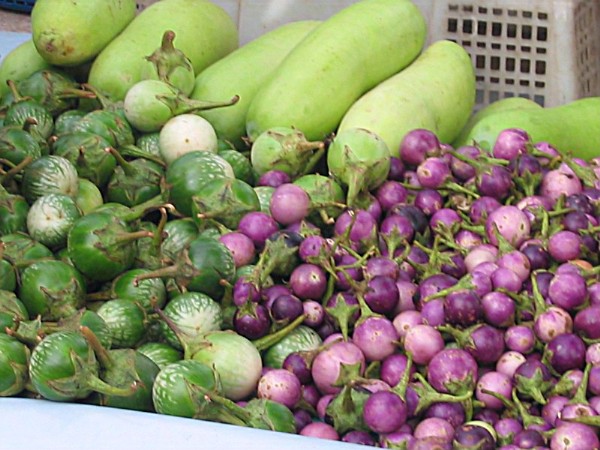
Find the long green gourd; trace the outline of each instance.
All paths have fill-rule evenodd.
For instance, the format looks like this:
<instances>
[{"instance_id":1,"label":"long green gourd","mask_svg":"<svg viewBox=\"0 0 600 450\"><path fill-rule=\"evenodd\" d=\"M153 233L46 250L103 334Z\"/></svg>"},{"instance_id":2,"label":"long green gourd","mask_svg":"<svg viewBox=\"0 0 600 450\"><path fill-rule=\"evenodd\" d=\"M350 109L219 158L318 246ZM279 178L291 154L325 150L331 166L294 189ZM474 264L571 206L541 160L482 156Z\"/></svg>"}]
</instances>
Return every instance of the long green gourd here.
<instances>
[{"instance_id":1,"label":"long green gourd","mask_svg":"<svg viewBox=\"0 0 600 450\"><path fill-rule=\"evenodd\" d=\"M100 1L86 0L36 0L31 13L31 21L32 39L40 55L51 64L61 66L77 66L92 59L121 32L126 28L136 15L136 0L104 0Z\"/></svg>"},{"instance_id":2,"label":"long green gourd","mask_svg":"<svg viewBox=\"0 0 600 450\"><path fill-rule=\"evenodd\" d=\"M321 140L336 129L346 111L362 94L407 66L416 58L423 47L427 33L425 21L418 7L411 0L362 0L347 7L327 19L295 47L281 63L271 78L259 91L250 105L247 116L246 131L251 140L267 129L278 126L295 127L304 133L309 140Z\"/></svg>"},{"instance_id":3,"label":"long green gourd","mask_svg":"<svg viewBox=\"0 0 600 450\"><path fill-rule=\"evenodd\" d=\"M520 128L528 132L533 142L548 142L559 150L565 152L570 152L574 156L587 160L594 157L600 156L600 97L588 97L555 107L527 109L518 109L498 112L485 117L474 126L469 134L461 141L454 142L454 146L477 144L486 150L491 150L497 137L502 130L509 128Z\"/></svg>"},{"instance_id":4,"label":"long green gourd","mask_svg":"<svg viewBox=\"0 0 600 450\"><path fill-rule=\"evenodd\" d=\"M91 67L88 82L114 100L123 100L128 89L141 79L140 71L144 64L149 63L144 59L160 46L164 32L170 30L175 32L174 45L189 58L196 74L239 47L239 39L237 27L233 20L224 9L208 0L161 0L144 9L97 57Z\"/></svg>"},{"instance_id":5,"label":"long green gourd","mask_svg":"<svg viewBox=\"0 0 600 450\"><path fill-rule=\"evenodd\" d=\"M351 128L365 128L377 134L385 141L393 156L399 156L400 143L405 135L413 129L424 128L434 132L442 142L450 142L456 137L471 115L474 106L476 90L474 70L469 55L463 47L453 42L442 40L432 44L407 68L381 83L363 96L347 111L339 127L339 132Z\"/></svg>"},{"instance_id":6,"label":"long green gourd","mask_svg":"<svg viewBox=\"0 0 600 450\"><path fill-rule=\"evenodd\" d=\"M250 103L260 88L272 74L286 55L304 38L318 26L322 21L310 20L292 22L281 26L254 39L208 67L197 75L194 89L191 95L192 99L218 101L238 95L240 100L233 106L197 112L203 117L209 121L215 129L219 138L229 141L237 147L241 148L243 144L242 138L246 135L246 116Z\"/></svg>"},{"instance_id":7,"label":"long green gourd","mask_svg":"<svg viewBox=\"0 0 600 450\"><path fill-rule=\"evenodd\" d=\"M539 109L543 107L531 99L529 99L522 97L507 97L493 102L480 109L476 112L472 114L467 123L455 139L456 143L464 142L475 126L478 123L486 117L500 112L518 109Z\"/></svg>"}]
</instances>

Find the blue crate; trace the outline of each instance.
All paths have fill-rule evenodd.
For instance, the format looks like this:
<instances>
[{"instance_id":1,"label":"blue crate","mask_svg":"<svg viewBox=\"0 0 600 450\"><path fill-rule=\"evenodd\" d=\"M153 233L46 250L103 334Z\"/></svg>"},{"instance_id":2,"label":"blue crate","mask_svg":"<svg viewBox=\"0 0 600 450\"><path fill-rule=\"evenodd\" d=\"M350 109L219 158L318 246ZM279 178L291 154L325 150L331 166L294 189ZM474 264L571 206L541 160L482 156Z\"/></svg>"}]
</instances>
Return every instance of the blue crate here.
<instances>
[{"instance_id":1,"label":"blue crate","mask_svg":"<svg viewBox=\"0 0 600 450\"><path fill-rule=\"evenodd\" d=\"M0 0L0 9L5 9L23 12L31 12L32 9L35 3L35 0Z\"/></svg>"}]
</instances>

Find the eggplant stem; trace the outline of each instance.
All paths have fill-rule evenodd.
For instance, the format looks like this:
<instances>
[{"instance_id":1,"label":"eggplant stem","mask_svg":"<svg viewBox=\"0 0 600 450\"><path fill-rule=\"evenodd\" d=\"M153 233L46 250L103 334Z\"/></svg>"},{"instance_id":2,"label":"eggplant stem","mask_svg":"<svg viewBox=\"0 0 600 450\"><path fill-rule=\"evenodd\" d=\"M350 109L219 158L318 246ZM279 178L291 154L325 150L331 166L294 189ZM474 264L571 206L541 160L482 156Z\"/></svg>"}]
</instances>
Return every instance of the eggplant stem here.
<instances>
[{"instance_id":1,"label":"eggplant stem","mask_svg":"<svg viewBox=\"0 0 600 450\"><path fill-rule=\"evenodd\" d=\"M106 147L104 150L112 155L128 177L132 177L138 174L140 169L138 169L125 159L124 158L119 151L118 151L113 147Z\"/></svg>"},{"instance_id":2,"label":"eggplant stem","mask_svg":"<svg viewBox=\"0 0 600 450\"><path fill-rule=\"evenodd\" d=\"M16 102L27 99L24 97L19 93L15 80L11 79L10 79L6 81L6 82L14 99L15 104ZM29 98L31 97L26 97Z\"/></svg>"},{"instance_id":3,"label":"eggplant stem","mask_svg":"<svg viewBox=\"0 0 600 450\"><path fill-rule=\"evenodd\" d=\"M114 298L113 292L110 290L106 290L102 291L92 292L86 294L86 302L106 301Z\"/></svg>"},{"instance_id":4,"label":"eggplant stem","mask_svg":"<svg viewBox=\"0 0 600 450\"><path fill-rule=\"evenodd\" d=\"M411 372L413 365L413 358L411 352L407 352L407 363L404 371L397 385L393 387L392 391L399 395L402 400L406 402L406 390L411 379Z\"/></svg>"},{"instance_id":5,"label":"eggplant stem","mask_svg":"<svg viewBox=\"0 0 600 450\"><path fill-rule=\"evenodd\" d=\"M121 388L114 386L110 385L102 380L98 377L94 375L89 375L87 379L87 386L91 389L104 395L126 397L132 396L136 392L139 387L138 381L134 381L130 386L125 388Z\"/></svg>"},{"instance_id":6,"label":"eggplant stem","mask_svg":"<svg viewBox=\"0 0 600 450\"><path fill-rule=\"evenodd\" d=\"M144 230L139 230L134 232L124 233L118 235L115 240L118 242L126 242L135 240L143 238L154 238L154 233L150 231Z\"/></svg>"},{"instance_id":7,"label":"eggplant stem","mask_svg":"<svg viewBox=\"0 0 600 450\"><path fill-rule=\"evenodd\" d=\"M126 156L145 159L149 161L153 162L159 165L164 168L168 167L167 166L166 162L161 158L139 148L134 145L126 145L119 148L120 155Z\"/></svg>"},{"instance_id":8,"label":"eggplant stem","mask_svg":"<svg viewBox=\"0 0 600 450\"><path fill-rule=\"evenodd\" d=\"M2 183L6 182L11 180L18 174L33 161L33 156L28 155L21 161L15 165L11 165L10 169L2 174ZM5 160L0 160L3 163L8 162Z\"/></svg>"},{"instance_id":9,"label":"eggplant stem","mask_svg":"<svg viewBox=\"0 0 600 450\"><path fill-rule=\"evenodd\" d=\"M197 111L202 111L235 105L240 99L239 95L235 95L228 100L222 101L193 101L180 95L173 96L167 95L156 95L156 98L163 103L171 110L174 115L178 115L188 113L193 113Z\"/></svg>"},{"instance_id":10,"label":"eggplant stem","mask_svg":"<svg viewBox=\"0 0 600 450\"><path fill-rule=\"evenodd\" d=\"M157 228L154 233L153 244L156 249L159 249L163 239L164 229L166 225L168 219L167 212L167 208L163 206L159 208L160 218L158 223Z\"/></svg>"},{"instance_id":11,"label":"eggplant stem","mask_svg":"<svg viewBox=\"0 0 600 450\"><path fill-rule=\"evenodd\" d=\"M79 330L88 342L94 351L101 365L105 368L109 368L114 364L112 359L108 351L104 347L99 340L96 335L89 327L85 326L80 326Z\"/></svg>"},{"instance_id":12,"label":"eggplant stem","mask_svg":"<svg viewBox=\"0 0 600 450\"><path fill-rule=\"evenodd\" d=\"M304 314L299 316L287 325L273 333L253 341L254 346L260 351L265 350L269 348L277 343L286 336L292 331L296 328L305 320L306 316Z\"/></svg>"},{"instance_id":13,"label":"eggplant stem","mask_svg":"<svg viewBox=\"0 0 600 450\"><path fill-rule=\"evenodd\" d=\"M133 284L136 288L139 284L139 282L145 279L158 278L176 278L180 271L178 265L173 265L171 266L167 266L148 272L137 275L133 280Z\"/></svg>"}]
</instances>

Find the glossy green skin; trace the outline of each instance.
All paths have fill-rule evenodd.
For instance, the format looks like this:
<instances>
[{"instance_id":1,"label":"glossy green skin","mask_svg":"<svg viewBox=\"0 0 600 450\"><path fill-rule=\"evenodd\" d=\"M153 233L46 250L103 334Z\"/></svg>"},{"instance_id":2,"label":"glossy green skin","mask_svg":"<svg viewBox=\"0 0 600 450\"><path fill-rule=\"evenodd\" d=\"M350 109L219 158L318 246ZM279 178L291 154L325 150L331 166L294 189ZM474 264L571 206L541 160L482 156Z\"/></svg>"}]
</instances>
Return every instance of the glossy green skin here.
<instances>
[{"instance_id":1,"label":"glossy green skin","mask_svg":"<svg viewBox=\"0 0 600 450\"><path fill-rule=\"evenodd\" d=\"M235 265L233 256L227 247L219 241L208 237L198 237L192 241L184 252L183 260L189 260L194 268L195 273L191 279L186 277L185 272L175 278L190 291L195 291L204 293L217 300L223 296L224 290L222 283L223 280L231 283L235 275Z\"/></svg>"},{"instance_id":2,"label":"glossy green skin","mask_svg":"<svg viewBox=\"0 0 600 450\"><path fill-rule=\"evenodd\" d=\"M346 7L322 23L293 49L257 93L251 103L247 114L246 131L252 141L266 130L275 126L295 127L304 133L309 140L322 140L336 129L348 108L364 93L407 66L417 57L425 42L427 30L425 20L416 5L409 0L363 0Z\"/></svg>"},{"instance_id":3,"label":"glossy green skin","mask_svg":"<svg viewBox=\"0 0 600 450\"><path fill-rule=\"evenodd\" d=\"M55 134L58 136L74 131L74 125L87 114L87 112L79 109L71 109L62 113L56 117L55 122Z\"/></svg>"},{"instance_id":4,"label":"glossy green skin","mask_svg":"<svg viewBox=\"0 0 600 450\"><path fill-rule=\"evenodd\" d=\"M165 31L172 30L176 36L175 44L191 61L195 73L199 73L214 62L220 59L238 47L238 34L237 27L226 11L214 3L204 0L165 0L155 3L142 11L121 34L112 40L93 62L88 79L89 83L105 93L114 100L123 100L128 89L141 79L141 70L146 62L144 58L152 54L160 45Z\"/></svg>"},{"instance_id":5,"label":"glossy green skin","mask_svg":"<svg viewBox=\"0 0 600 450\"><path fill-rule=\"evenodd\" d=\"M165 285L162 279L158 278L143 279L136 282L136 277L150 271L145 269L140 268L138 269L132 269L125 272L115 278L112 284L112 292L115 298L127 299L139 303L147 312L151 312L156 308L163 308L167 299L167 295Z\"/></svg>"},{"instance_id":6,"label":"glossy green skin","mask_svg":"<svg viewBox=\"0 0 600 450\"><path fill-rule=\"evenodd\" d=\"M244 148L242 139L246 134L246 115L251 102L260 88L271 76L280 63L303 38L316 28L320 21L307 20L288 23L262 35L252 41L247 43L202 71L197 75L191 98L199 100L221 101L239 94L240 99L235 105L225 108L203 111L198 113L212 124L219 138L232 142L237 148Z\"/></svg>"},{"instance_id":7,"label":"glossy green skin","mask_svg":"<svg viewBox=\"0 0 600 450\"><path fill-rule=\"evenodd\" d=\"M10 262L4 259L0 259L0 290L11 291L15 291L17 286L16 273L15 269Z\"/></svg>"},{"instance_id":8,"label":"glossy green skin","mask_svg":"<svg viewBox=\"0 0 600 450\"><path fill-rule=\"evenodd\" d=\"M230 229L236 229L244 215L250 212L260 210L260 203L258 197L252 186L241 180L229 178L219 178L206 182L192 199L192 218L196 223L200 229L204 228L208 225L205 217L199 217L198 215L206 215L211 219L218 221Z\"/></svg>"},{"instance_id":9,"label":"glossy green skin","mask_svg":"<svg viewBox=\"0 0 600 450\"><path fill-rule=\"evenodd\" d=\"M206 333L221 329L223 318L220 305L207 295L199 292L186 292L171 299L164 309L165 316L168 317L177 328L177 334L168 326L166 322L161 322L161 328L162 334L169 345L178 350L184 350L180 337L184 343L196 339Z\"/></svg>"},{"instance_id":10,"label":"glossy green skin","mask_svg":"<svg viewBox=\"0 0 600 450\"><path fill-rule=\"evenodd\" d=\"M53 145L53 151L55 155L61 156L67 159L76 167L79 177L87 179L96 184L99 188L103 188L109 180L117 164L115 158L109 153L104 150L111 145L107 140L100 136L89 132L72 132L59 136Z\"/></svg>"},{"instance_id":11,"label":"glossy green skin","mask_svg":"<svg viewBox=\"0 0 600 450\"><path fill-rule=\"evenodd\" d=\"M246 405L245 410L250 412L253 416L248 425L254 428L263 429L287 433L296 433L296 428L294 416L290 409L280 403L267 399L262 399L254 398Z\"/></svg>"},{"instance_id":12,"label":"glossy green skin","mask_svg":"<svg viewBox=\"0 0 600 450\"><path fill-rule=\"evenodd\" d=\"M465 141L475 125L486 117L500 112L521 109L539 109L543 107L532 100L522 97L507 97L493 102L473 113L454 141L458 143Z\"/></svg>"},{"instance_id":13,"label":"glossy green skin","mask_svg":"<svg viewBox=\"0 0 600 450\"><path fill-rule=\"evenodd\" d=\"M344 116L337 132L342 132L351 128L365 128L379 135L387 144L392 155L398 157L401 141L409 131L420 127L434 132L442 142L449 143L454 140L471 115L475 102L476 86L474 69L469 55L463 47L450 41L442 40L431 44L409 67L381 83L354 103Z\"/></svg>"},{"instance_id":14,"label":"glossy green skin","mask_svg":"<svg viewBox=\"0 0 600 450\"><path fill-rule=\"evenodd\" d=\"M30 354L28 347L14 338L5 334L0 334L0 397L7 397L16 395L23 391L28 378L28 366Z\"/></svg>"},{"instance_id":15,"label":"glossy green skin","mask_svg":"<svg viewBox=\"0 0 600 450\"><path fill-rule=\"evenodd\" d=\"M17 85L18 92L24 97L30 97L45 106L52 115L55 116L69 109L76 107L78 101L76 97L71 95L65 96L61 95L67 90L79 88L79 84L75 80L73 76L55 67L50 69L46 69L35 72L28 77L20 81Z\"/></svg>"},{"instance_id":16,"label":"glossy green skin","mask_svg":"<svg viewBox=\"0 0 600 450\"><path fill-rule=\"evenodd\" d=\"M146 330L147 326L146 314L140 305L128 299L112 299L104 303L98 308L97 313L106 323L111 332L112 344L113 348L133 348L140 342Z\"/></svg>"},{"instance_id":17,"label":"glossy green skin","mask_svg":"<svg viewBox=\"0 0 600 450\"><path fill-rule=\"evenodd\" d=\"M338 132L328 149L327 156L327 163L330 174L336 181L347 187L347 203L354 208L358 193L371 191L380 185L386 180L390 167L390 149L380 136L364 128L348 128Z\"/></svg>"},{"instance_id":18,"label":"glossy green skin","mask_svg":"<svg viewBox=\"0 0 600 450\"><path fill-rule=\"evenodd\" d=\"M133 134L133 130L125 118L122 117L120 113L108 110L95 110L87 114L73 125L73 131L86 132L92 133L100 136L105 139L114 147L119 147L127 145L132 145L135 141Z\"/></svg>"},{"instance_id":19,"label":"glossy green skin","mask_svg":"<svg viewBox=\"0 0 600 450\"><path fill-rule=\"evenodd\" d=\"M24 130L19 126L12 125L0 128L0 158L5 159L16 165L20 163L27 157L34 159L39 158L42 154L41 148L37 140L29 133Z\"/></svg>"},{"instance_id":20,"label":"glossy green skin","mask_svg":"<svg viewBox=\"0 0 600 450\"><path fill-rule=\"evenodd\" d=\"M201 391L193 388L197 386L212 391L216 390L218 385L213 370L206 364L193 360L181 360L168 365L161 369L155 380L153 388L153 400L156 412L174 416L193 418L200 416L204 407L204 402L198 403L198 400L204 397Z\"/></svg>"},{"instance_id":21,"label":"glossy green skin","mask_svg":"<svg viewBox=\"0 0 600 450\"><path fill-rule=\"evenodd\" d=\"M226 177L233 178L234 174L231 166L226 160L214 153L205 151L194 151L183 155L171 163L168 167L166 173L166 181L169 188L170 201L174 204L178 211L187 216L191 216L192 212L192 196L196 194L205 183L213 179Z\"/></svg>"},{"instance_id":22,"label":"glossy green skin","mask_svg":"<svg viewBox=\"0 0 600 450\"><path fill-rule=\"evenodd\" d=\"M54 259L54 255L50 249L44 245L34 240L28 234L16 232L2 236L0 236L0 240L4 245L4 257L13 263L17 267L21 269L37 260L46 259Z\"/></svg>"},{"instance_id":23,"label":"glossy green skin","mask_svg":"<svg viewBox=\"0 0 600 450\"><path fill-rule=\"evenodd\" d=\"M0 187L0 236L16 232L27 232L26 222L29 205L23 196L19 195L11 194Z\"/></svg>"},{"instance_id":24,"label":"glossy green skin","mask_svg":"<svg viewBox=\"0 0 600 450\"><path fill-rule=\"evenodd\" d=\"M79 186L77 168L70 160L59 155L45 155L35 160L24 169L21 184L21 192L28 202L32 203L40 197L52 193L64 194L73 197L77 195Z\"/></svg>"},{"instance_id":25,"label":"glossy green skin","mask_svg":"<svg viewBox=\"0 0 600 450\"><path fill-rule=\"evenodd\" d=\"M17 82L28 77L33 73L39 70L50 68L51 66L37 51L32 39L28 39L3 56L2 62L0 64L0 100L10 92L9 88L7 84L7 80L13 80Z\"/></svg>"},{"instance_id":26,"label":"glossy green skin","mask_svg":"<svg viewBox=\"0 0 600 450\"><path fill-rule=\"evenodd\" d=\"M163 81L152 79L143 79L131 87L126 94L124 101L124 109L127 119L136 130L145 133L158 132L167 121L173 117L174 113L167 103L161 100L161 96L169 99L177 97L178 89Z\"/></svg>"},{"instance_id":27,"label":"glossy green skin","mask_svg":"<svg viewBox=\"0 0 600 450\"><path fill-rule=\"evenodd\" d=\"M69 316L85 305L86 284L80 273L74 268L68 264L58 260L46 260L32 264L23 271L18 295L29 312L30 319L39 315L45 320L58 320Z\"/></svg>"},{"instance_id":28,"label":"glossy green skin","mask_svg":"<svg viewBox=\"0 0 600 450\"><path fill-rule=\"evenodd\" d=\"M185 218L168 221L164 230L166 236L161 243L161 254L172 261L176 259L178 254L191 242L199 235L199 231L193 220L189 218Z\"/></svg>"},{"instance_id":29,"label":"glossy green skin","mask_svg":"<svg viewBox=\"0 0 600 450\"><path fill-rule=\"evenodd\" d=\"M255 389L262 372L262 363L260 355L250 340L232 331L216 331L205 334L203 341L209 345L204 345L190 356L193 360L202 362L214 368L218 374L224 396L235 401L247 398Z\"/></svg>"},{"instance_id":30,"label":"glossy green skin","mask_svg":"<svg viewBox=\"0 0 600 450\"><path fill-rule=\"evenodd\" d=\"M280 170L289 175L292 179L312 171L316 162L315 158L319 158L322 154L320 141L309 142L304 134L298 129L291 127L273 127L262 133L253 141L250 153L250 159L253 169L258 176L272 170Z\"/></svg>"},{"instance_id":31,"label":"glossy green skin","mask_svg":"<svg viewBox=\"0 0 600 450\"><path fill-rule=\"evenodd\" d=\"M136 240L136 250L135 259L131 269L141 269L154 270L163 266L164 262L160 250L159 242L156 242L153 237L144 237ZM141 221L137 227L138 230L143 230L153 234L157 232L157 227L155 223L150 221Z\"/></svg>"},{"instance_id":32,"label":"glossy green skin","mask_svg":"<svg viewBox=\"0 0 600 450\"><path fill-rule=\"evenodd\" d=\"M109 349L112 345L112 337L110 329L103 318L99 316L96 312L89 309L81 309L73 315L61 320L57 324L58 330L64 331L68 330L75 331L79 331L80 327L83 326L88 327L96 336L104 348ZM44 326L45 331L49 334L53 330L48 328L47 322Z\"/></svg>"},{"instance_id":33,"label":"glossy green skin","mask_svg":"<svg viewBox=\"0 0 600 450\"><path fill-rule=\"evenodd\" d=\"M172 363L182 360L183 356L182 352L165 343L159 342L148 342L143 344L137 348L138 352L142 353L149 358L161 369Z\"/></svg>"},{"instance_id":34,"label":"glossy green skin","mask_svg":"<svg viewBox=\"0 0 600 450\"><path fill-rule=\"evenodd\" d=\"M77 359L84 364L83 372L88 372L94 375L98 375L98 365L93 350L86 340L79 332L66 331L48 335L33 349L30 360L29 372L32 385L39 394L46 399L56 401L71 401L88 397L92 391L84 381L85 375L78 367Z\"/></svg>"},{"instance_id":35,"label":"glossy green skin","mask_svg":"<svg viewBox=\"0 0 600 450\"><path fill-rule=\"evenodd\" d=\"M160 132L155 133L148 133L140 135L137 139L136 144L140 149L145 151L151 155L161 158L160 150L159 141Z\"/></svg>"},{"instance_id":36,"label":"glossy green skin","mask_svg":"<svg viewBox=\"0 0 600 450\"><path fill-rule=\"evenodd\" d=\"M106 202L101 205L93 211L96 212L108 213L112 215L120 216L127 215L130 211L129 207L126 206L119 203L111 202Z\"/></svg>"},{"instance_id":37,"label":"glossy green skin","mask_svg":"<svg viewBox=\"0 0 600 450\"><path fill-rule=\"evenodd\" d=\"M37 0L31 13L32 39L40 55L51 64L59 66L75 66L91 60L123 30L134 18L136 14L136 0L105 0L100 2L64 0Z\"/></svg>"},{"instance_id":38,"label":"glossy green skin","mask_svg":"<svg viewBox=\"0 0 600 450\"><path fill-rule=\"evenodd\" d=\"M12 104L6 111L6 115L4 121L4 126L13 125L23 127L28 119L35 119L36 123L29 126L28 131L40 140L44 140L50 137L54 128L54 121L52 116L46 108L35 101L31 100L22 100Z\"/></svg>"},{"instance_id":39,"label":"glossy green skin","mask_svg":"<svg viewBox=\"0 0 600 450\"><path fill-rule=\"evenodd\" d=\"M129 396L123 396L103 394L100 395L100 405L139 411L153 412L154 408L152 398L152 390L155 379L160 370L158 366L149 358L145 355L133 349L115 349L107 351L111 362L112 363L100 373L100 378L111 386L122 388L128 388L132 383L136 382L137 386L135 393Z\"/></svg>"},{"instance_id":40,"label":"glossy green skin","mask_svg":"<svg viewBox=\"0 0 600 450\"><path fill-rule=\"evenodd\" d=\"M116 167L106 187L106 200L112 202L117 202L131 207L137 205L158 195L161 191L160 182L164 175L164 170L160 165L154 162L140 158L128 162L136 173L132 174L128 174L124 168L120 166Z\"/></svg>"},{"instance_id":41,"label":"glossy green skin","mask_svg":"<svg viewBox=\"0 0 600 450\"><path fill-rule=\"evenodd\" d=\"M599 156L600 140L600 97L590 97L571 102L564 105L546 108L518 109L503 111L485 117L475 125L464 141L454 143L460 145L476 142L486 150L491 150L500 132L508 128L520 128L524 130L530 135L532 142L546 141L560 151L572 153L572 156L587 160Z\"/></svg>"},{"instance_id":42,"label":"glossy green skin","mask_svg":"<svg viewBox=\"0 0 600 450\"><path fill-rule=\"evenodd\" d=\"M67 233L73 224L82 214L73 198L65 194L51 193L40 197L32 204L29 210L27 218L27 228L29 233L32 238L54 250L62 248L66 245Z\"/></svg>"},{"instance_id":43,"label":"glossy green skin","mask_svg":"<svg viewBox=\"0 0 600 450\"><path fill-rule=\"evenodd\" d=\"M265 353L263 358L265 366L275 368L281 368L284 360L290 353L300 351L308 351L317 349L322 344L322 340L316 332L307 326L300 325L277 343L270 347Z\"/></svg>"},{"instance_id":44,"label":"glossy green skin","mask_svg":"<svg viewBox=\"0 0 600 450\"><path fill-rule=\"evenodd\" d=\"M98 212L93 212L78 219L68 233L67 242L68 254L75 267L86 276L95 281L109 281L132 266L135 256L135 242L130 240L123 240L122 236L130 231L128 226L119 218L106 213Z\"/></svg>"},{"instance_id":45,"label":"glossy green skin","mask_svg":"<svg viewBox=\"0 0 600 450\"><path fill-rule=\"evenodd\" d=\"M267 214L271 215L270 208L270 201L274 191L275 191L275 188L271 186L255 186L254 189L258 197L260 205L260 211Z\"/></svg>"},{"instance_id":46,"label":"glossy green skin","mask_svg":"<svg viewBox=\"0 0 600 450\"><path fill-rule=\"evenodd\" d=\"M13 328L16 324L15 320L22 321L28 320L29 314L25 306L15 294L11 291L3 289L0 285L0 334L5 333L7 328ZM0 271L0 277L3 275Z\"/></svg>"},{"instance_id":47,"label":"glossy green skin","mask_svg":"<svg viewBox=\"0 0 600 450\"><path fill-rule=\"evenodd\" d=\"M78 193L74 198L77 205L83 214L86 214L91 212L103 204L104 201L101 190L93 183L89 180L83 178L79 178L78 183Z\"/></svg>"},{"instance_id":48,"label":"glossy green skin","mask_svg":"<svg viewBox=\"0 0 600 450\"><path fill-rule=\"evenodd\" d=\"M218 150L218 155L225 159L232 167L234 172L235 178L243 181L254 186L256 175L248 157L239 151L232 149Z\"/></svg>"}]
</instances>

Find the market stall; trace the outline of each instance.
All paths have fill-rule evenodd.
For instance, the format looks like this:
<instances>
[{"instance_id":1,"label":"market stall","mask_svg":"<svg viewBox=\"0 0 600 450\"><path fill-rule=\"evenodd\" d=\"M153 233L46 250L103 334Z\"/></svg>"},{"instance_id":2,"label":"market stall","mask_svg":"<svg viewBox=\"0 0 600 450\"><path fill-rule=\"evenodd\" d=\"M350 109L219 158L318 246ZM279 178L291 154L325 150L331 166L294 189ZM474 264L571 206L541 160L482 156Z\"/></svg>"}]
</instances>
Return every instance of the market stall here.
<instances>
[{"instance_id":1,"label":"market stall","mask_svg":"<svg viewBox=\"0 0 600 450\"><path fill-rule=\"evenodd\" d=\"M600 170L600 4L595 0L516 1L423 0L267 1L201 0L11 1L0 6L18 8L31 20L30 31L0 33L0 416L0 447L91 448L300 448L309 444L323 450L341 450L367 446L393 448L590 450L600 448L600 258Z\"/></svg>"}]
</instances>

